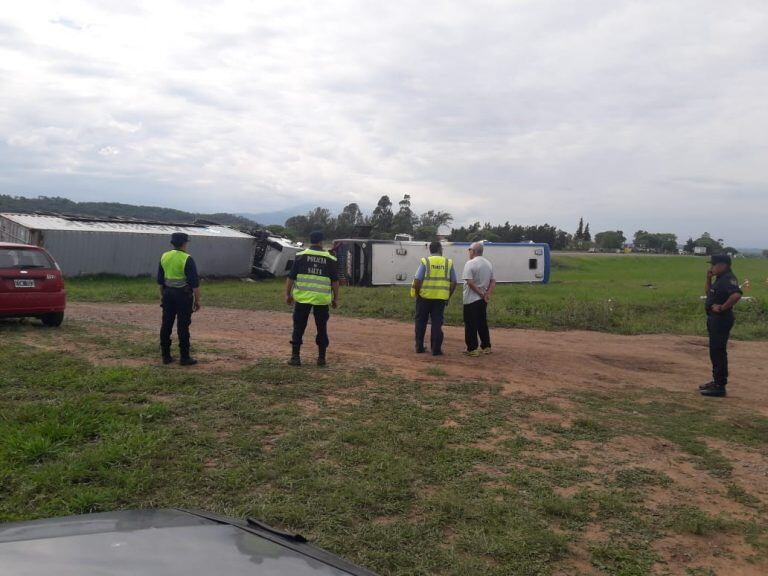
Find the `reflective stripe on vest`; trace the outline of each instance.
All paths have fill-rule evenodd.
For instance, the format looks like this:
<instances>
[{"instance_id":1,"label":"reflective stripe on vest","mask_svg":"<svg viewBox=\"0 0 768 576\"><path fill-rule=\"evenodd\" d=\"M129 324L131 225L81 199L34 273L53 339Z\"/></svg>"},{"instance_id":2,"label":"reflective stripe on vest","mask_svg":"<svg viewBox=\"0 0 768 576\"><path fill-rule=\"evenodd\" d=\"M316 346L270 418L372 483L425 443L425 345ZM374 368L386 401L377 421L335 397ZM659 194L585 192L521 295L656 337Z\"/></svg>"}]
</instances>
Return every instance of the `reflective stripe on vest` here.
<instances>
[{"instance_id":1,"label":"reflective stripe on vest","mask_svg":"<svg viewBox=\"0 0 768 576\"><path fill-rule=\"evenodd\" d=\"M420 261L425 268L425 275L421 284L420 297L424 299L441 300L449 300L450 294L452 260L446 258L442 256L431 256L428 258L424 258Z\"/></svg>"},{"instance_id":2,"label":"reflective stripe on vest","mask_svg":"<svg viewBox=\"0 0 768 576\"><path fill-rule=\"evenodd\" d=\"M165 286L173 288L183 288L187 286L187 280L185 271L186 263L189 257L188 253L178 250L172 250L162 254L160 263L164 272Z\"/></svg>"},{"instance_id":3,"label":"reflective stripe on vest","mask_svg":"<svg viewBox=\"0 0 768 576\"><path fill-rule=\"evenodd\" d=\"M332 282L331 277L314 274L298 273L293 289L293 297L298 303L317 305L330 305L332 301ZM296 257L305 256L317 256L327 258L332 262L336 262L336 258L326 251L307 249L297 254Z\"/></svg>"}]
</instances>

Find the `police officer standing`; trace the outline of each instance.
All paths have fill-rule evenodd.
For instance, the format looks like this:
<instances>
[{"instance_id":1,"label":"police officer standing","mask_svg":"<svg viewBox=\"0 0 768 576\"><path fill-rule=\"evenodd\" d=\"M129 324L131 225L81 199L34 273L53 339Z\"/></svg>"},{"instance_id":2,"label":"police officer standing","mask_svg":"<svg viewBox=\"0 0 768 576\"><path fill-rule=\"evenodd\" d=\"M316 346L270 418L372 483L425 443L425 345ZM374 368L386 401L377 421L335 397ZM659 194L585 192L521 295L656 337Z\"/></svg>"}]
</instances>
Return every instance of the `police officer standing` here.
<instances>
[{"instance_id":1,"label":"police officer standing","mask_svg":"<svg viewBox=\"0 0 768 576\"><path fill-rule=\"evenodd\" d=\"M189 236L184 233L172 233L171 239L172 249L161 256L157 277L157 282L160 286L162 312L162 323L160 335L160 341L163 364L168 364L174 361L171 355L171 336L175 322L177 326L180 354L180 364L187 366L197 364L197 360L190 356L190 328L192 313L201 309L198 271L194 261L187 251Z\"/></svg>"},{"instance_id":2,"label":"police officer standing","mask_svg":"<svg viewBox=\"0 0 768 576\"><path fill-rule=\"evenodd\" d=\"M327 326L330 315L329 307L337 308L339 293L339 278L336 258L322 247L324 236L322 232L316 231L310 234L310 248L297 254L286 282L286 303L294 306L293 314L292 353L289 364L295 366L301 366L300 352L310 313L313 314L317 330L316 343L318 347L317 366L326 366L326 352L329 345Z\"/></svg>"},{"instance_id":3,"label":"police officer standing","mask_svg":"<svg viewBox=\"0 0 768 576\"><path fill-rule=\"evenodd\" d=\"M442 328L445 308L457 285L457 277L452 260L442 256L442 245L438 240L429 244L430 256L422 259L415 276L411 290L411 296L416 298L415 331L416 344L415 349L418 354L426 351L424 341L426 333L427 323L431 320L431 353L435 356L442 355L443 332Z\"/></svg>"},{"instance_id":4,"label":"police officer standing","mask_svg":"<svg viewBox=\"0 0 768 576\"><path fill-rule=\"evenodd\" d=\"M731 257L725 254L720 255L713 255L710 262L711 266L707 273L705 286L706 298L707 325L709 336L709 346L714 380L699 387L700 393L704 396L721 397L726 396L726 387L728 379L728 366L727 345L731 330L735 321L733 307L741 300L742 292L737 279L731 269Z\"/></svg>"}]
</instances>

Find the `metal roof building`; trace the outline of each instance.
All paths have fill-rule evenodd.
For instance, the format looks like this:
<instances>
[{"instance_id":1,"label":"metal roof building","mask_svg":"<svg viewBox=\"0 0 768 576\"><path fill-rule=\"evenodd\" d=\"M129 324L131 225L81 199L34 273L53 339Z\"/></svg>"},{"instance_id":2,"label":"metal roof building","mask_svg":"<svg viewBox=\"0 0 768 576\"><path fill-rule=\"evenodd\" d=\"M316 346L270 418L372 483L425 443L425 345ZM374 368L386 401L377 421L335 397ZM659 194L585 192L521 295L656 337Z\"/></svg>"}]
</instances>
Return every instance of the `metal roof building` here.
<instances>
[{"instance_id":1,"label":"metal roof building","mask_svg":"<svg viewBox=\"0 0 768 576\"><path fill-rule=\"evenodd\" d=\"M186 224L59 215L0 213L0 242L19 242L45 247L57 261L66 276L109 274L128 276L154 275L157 271L160 255L170 248L170 235L174 232L184 232L190 236L189 250L195 259L201 276L245 277L251 274L256 238L227 227L210 223Z\"/></svg>"}]
</instances>

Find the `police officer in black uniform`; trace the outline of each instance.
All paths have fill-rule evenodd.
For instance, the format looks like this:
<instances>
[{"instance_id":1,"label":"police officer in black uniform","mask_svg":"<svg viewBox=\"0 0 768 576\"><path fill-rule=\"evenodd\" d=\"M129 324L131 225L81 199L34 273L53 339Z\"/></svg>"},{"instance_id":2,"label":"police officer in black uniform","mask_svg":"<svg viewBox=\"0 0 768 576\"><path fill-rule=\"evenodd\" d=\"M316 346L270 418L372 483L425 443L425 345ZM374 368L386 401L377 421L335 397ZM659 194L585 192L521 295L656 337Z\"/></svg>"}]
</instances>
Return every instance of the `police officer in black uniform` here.
<instances>
[{"instance_id":1,"label":"police officer in black uniform","mask_svg":"<svg viewBox=\"0 0 768 576\"><path fill-rule=\"evenodd\" d=\"M164 364L171 364L174 360L171 354L171 339L174 323L177 323L181 365L190 366L198 363L190 354L190 327L192 314L201 308L198 271L194 260L187 252L189 237L186 233L172 233L171 239L172 249L161 256L157 277L157 282L160 287L162 314L162 322L160 336L162 359Z\"/></svg>"},{"instance_id":2,"label":"police officer in black uniform","mask_svg":"<svg viewBox=\"0 0 768 576\"><path fill-rule=\"evenodd\" d=\"M710 261L711 266L707 273L705 289L706 298L707 325L709 336L709 346L714 380L699 387L702 396L721 397L726 396L726 387L728 379L728 366L727 345L735 320L733 308L741 299L742 293L739 283L731 268L732 261L730 256L726 254L713 255Z\"/></svg>"},{"instance_id":3,"label":"police officer in black uniform","mask_svg":"<svg viewBox=\"0 0 768 576\"><path fill-rule=\"evenodd\" d=\"M310 247L297 254L286 282L286 303L294 307L293 315L292 352L289 364L295 366L301 366L300 352L310 313L313 314L317 330L316 343L318 347L317 366L326 366L326 352L329 345L327 326L330 315L329 307L337 308L339 296L339 279L337 259L322 247L324 236L321 231L315 231L310 234Z\"/></svg>"}]
</instances>

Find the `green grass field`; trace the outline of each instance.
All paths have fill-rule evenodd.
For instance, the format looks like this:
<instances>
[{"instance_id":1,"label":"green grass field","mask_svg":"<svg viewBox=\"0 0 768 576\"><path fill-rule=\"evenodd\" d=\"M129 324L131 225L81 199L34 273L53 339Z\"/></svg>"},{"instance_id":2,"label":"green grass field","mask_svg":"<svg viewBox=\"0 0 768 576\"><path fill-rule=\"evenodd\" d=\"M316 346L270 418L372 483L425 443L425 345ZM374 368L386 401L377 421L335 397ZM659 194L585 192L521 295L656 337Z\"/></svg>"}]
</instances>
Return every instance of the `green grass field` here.
<instances>
[{"instance_id":1,"label":"green grass field","mask_svg":"<svg viewBox=\"0 0 768 576\"><path fill-rule=\"evenodd\" d=\"M422 575L485 576L578 574L569 563L579 556L601 574L631 576L680 572L710 574L706 558L673 561L659 554L655 544L675 537L691 547L709 541L741 543L733 562L765 566L768 543L767 505L733 474L734 459L711 444L722 440L744 449L765 449L768 441L768 418L711 404L690 405L688 396L652 391L617 390L615 394L579 392L545 398L502 394L499 385L474 381L447 381L443 376L416 382L370 369L336 371L313 368L298 370L268 360L244 370L212 373L159 367L100 366L57 348L54 334L65 334L69 341L103 345L102 358L126 350L120 339L102 339L92 326L69 323L56 333L28 325L0 324L0 521L138 507L194 507L240 517L249 515L304 534L316 543L387 576ZM623 436L664 443L667 453L694 465L701 475L692 491L620 448ZM705 502L731 502L739 511L714 514L696 504L701 485L709 491Z\"/></svg>"},{"instance_id":2,"label":"green grass field","mask_svg":"<svg viewBox=\"0 0 768 576\"><path fill-rule=\"evenodd\" d=\"M707 263L704 259L691 257L589 256L559 256L554 258L550 285L505 285L499 287L489 312L492 324L496 326L556 330L583 329L629 334L650 333L705 334L701 297ZM768 339L768 259L738 259L734 268L740 280L750 279L751 287L745 294L753 299L740 303L734 337L741 339ZM238 308L286 311L281 280L250 283L234 280L208 280L203 285L204 305ZM342 293L342 304L338 314L408 320L412 317L413 303L404 287L359 288L346 286ZM68 281L70 296L72 301L151 302L157 299L157 288L150 279L81 278ZM461 324L461 301L457 296L448 308L447 322Z\"/></svg>"}]
</instances>

